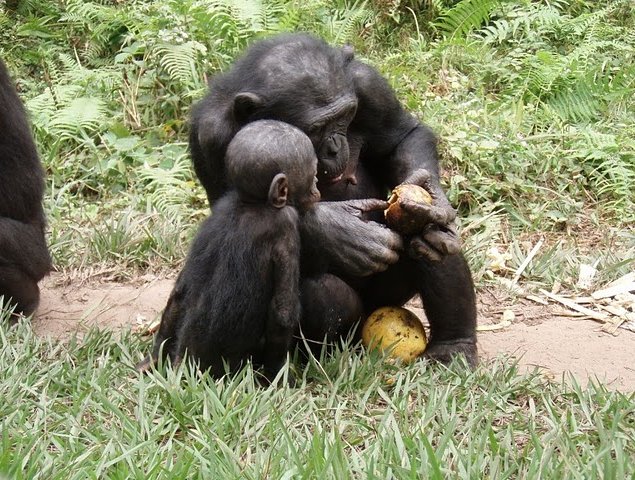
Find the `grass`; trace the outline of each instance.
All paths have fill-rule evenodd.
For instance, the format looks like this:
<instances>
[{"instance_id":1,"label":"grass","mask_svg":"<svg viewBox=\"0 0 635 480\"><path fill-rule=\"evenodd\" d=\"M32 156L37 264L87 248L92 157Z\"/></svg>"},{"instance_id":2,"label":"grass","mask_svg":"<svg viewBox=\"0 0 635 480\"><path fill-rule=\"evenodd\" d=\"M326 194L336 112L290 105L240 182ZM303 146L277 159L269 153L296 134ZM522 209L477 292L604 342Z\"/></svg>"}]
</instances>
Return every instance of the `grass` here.
<instances>
[{"instance_id":1,"label":"grass","mask_svg":"<svg viewBox=\"0 0 635 480\"><path fill-rule=\"evenodd\" d=\"M148 350L148 343L126 333L119 339L108 332L93 330L85 338L60 343L37 338L26 321L13 328L0 328L0 415L3 430L0 442L0 476L17 479L152 478L365 478L493 478L631 478L635 473L635 396L609 391L597 383L583 389L573 380L552 383L535 372L523 373L503 358L487 362L471 373L459 361L448 368L420 361L404 368L389 363L379 357L348 348L303 365L292 364L300 381L298 387L259 387L250 367L234 378L215 381L184 366L174 370L169 366L145 376L136 373L132 366Z\"/></svg>"}]
</instances>

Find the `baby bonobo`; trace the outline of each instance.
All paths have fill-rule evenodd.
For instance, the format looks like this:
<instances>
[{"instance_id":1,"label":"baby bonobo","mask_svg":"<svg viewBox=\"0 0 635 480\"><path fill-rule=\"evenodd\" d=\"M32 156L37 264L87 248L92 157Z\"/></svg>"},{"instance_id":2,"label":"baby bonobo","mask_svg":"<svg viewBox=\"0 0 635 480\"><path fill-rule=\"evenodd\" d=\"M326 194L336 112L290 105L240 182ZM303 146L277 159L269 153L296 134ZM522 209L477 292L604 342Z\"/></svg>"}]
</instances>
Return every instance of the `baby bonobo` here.
<instances>
[{"instance_id":1,"label":"baby bonobo","mask_svg":"<svg viewBox=\"0 0 635 480\"><path fill-rule=\"evenodd\" d=\"M252 122L237 133L227 148L227 175L230 191L215 203L213 214L204 221L193 243L184 267L168 300L155 340L152 354L137 366L139 370L147 370L160 356L170 358L173 364L180 362L185 355L216 377L238 370L250 358L255 366L262 366L266 380L272 380L284 364L292 341L292 336L300 321L299 265L300 255L299 214L309 209L321 198L316 186L317 160L312 143L304 133L289 124L271 120Z\"/></svg>"}]
</instances>

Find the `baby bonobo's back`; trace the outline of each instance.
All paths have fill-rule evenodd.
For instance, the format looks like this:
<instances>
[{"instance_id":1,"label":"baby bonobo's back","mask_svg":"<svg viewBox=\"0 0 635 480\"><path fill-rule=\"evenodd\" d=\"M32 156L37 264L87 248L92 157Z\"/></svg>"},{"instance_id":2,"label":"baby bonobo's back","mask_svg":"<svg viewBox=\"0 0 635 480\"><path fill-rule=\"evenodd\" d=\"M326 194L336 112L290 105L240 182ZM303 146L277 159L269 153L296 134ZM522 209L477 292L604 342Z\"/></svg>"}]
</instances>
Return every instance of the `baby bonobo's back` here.
<instances>
[{"instance_id":1,"label":"baby bonobo's back","mask_svg":"<svg viewBox=\"0 0 635 480\"><path fill-rule=\"evenodd\" d=\"M156 361L164 341L163 352L177 363L186 354L217 377L225 373L224 362L235 372L250 357L255 364L264 366L265 377L270 381L284 364L300 314L299 283L300 240L298 216L319 200L315 177L317 161L311 142L300 130L281 122L267 120L250 123L234 137L227 150L227 176L232 189L214 204L213 213L201 226L163 314L152 357L142 368Z\"/></svg>"}]
</instances>

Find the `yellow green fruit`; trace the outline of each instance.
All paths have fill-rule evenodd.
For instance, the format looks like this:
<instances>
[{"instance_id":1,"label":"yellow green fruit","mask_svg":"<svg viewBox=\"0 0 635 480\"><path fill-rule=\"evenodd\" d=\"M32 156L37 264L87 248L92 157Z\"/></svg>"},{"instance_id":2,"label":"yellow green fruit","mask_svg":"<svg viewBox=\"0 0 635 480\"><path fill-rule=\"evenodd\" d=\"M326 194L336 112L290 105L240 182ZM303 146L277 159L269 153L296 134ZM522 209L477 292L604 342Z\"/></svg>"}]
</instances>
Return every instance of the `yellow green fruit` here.
<instances>
[{"instance_id":1,"label":"yellow green fruit","mask_svg":"<svg viewBox=\"0 0 635 480\"><path fill-rule=\"evenodd\" d=\"M404 199L415 203L428 205L432 204L432 197L428 191L418 185L410 184L401 184L394 188L388 201L389 206L384 212L387 224L392 228L397 231L404 234L411 234L418 233L423 226L418 219L402 208L399 200Z\"/></svg>"},{"instance_id":2,"label":"yellow green fruit","mask_svg":"<svg viewBox=\"0 0 635 480\"><path fill-rule=\"evenodd\" d=\"M401 307L381 307L373 312L367 319L362 327L362 343L369 349L379 348L390 356L401 360L407 363L413 361L423 353L427 344L427 340L424 328L420 320L413 312Z\"/></svg>"}]
</instances>

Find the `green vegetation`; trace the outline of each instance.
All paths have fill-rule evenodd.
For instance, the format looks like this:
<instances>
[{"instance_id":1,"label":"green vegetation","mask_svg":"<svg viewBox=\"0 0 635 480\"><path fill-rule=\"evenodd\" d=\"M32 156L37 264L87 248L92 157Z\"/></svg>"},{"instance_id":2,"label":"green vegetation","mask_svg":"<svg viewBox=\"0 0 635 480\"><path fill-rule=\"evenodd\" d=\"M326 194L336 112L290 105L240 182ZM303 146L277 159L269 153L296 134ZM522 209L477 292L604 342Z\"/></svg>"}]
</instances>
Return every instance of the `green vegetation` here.
<instances>
[{"instance_id":1,"label":"green vegetation","mask_svg":"<svg viewBox=\"0 0 635 480\"><path fill-rule=\"evenodd\" d=\"M310 30L337 44L351 43L361 57L383 72L407 107L440 135L445 184L453 204L459 207L466 253L478 285L501 281L488 273L487 250L494 245L511 254L510 270L517 268L540 236L546 242L520 278L525 285L574 289L580 263L597 263L600 283L633 269L635 251L635 7L630 0L369 0L365 1L235 0L8 0L0 5L0 54L12 71L29 112L48 179L45 204L49 220L49 240L57 270L99 265L115 267L122 277L149 270L179 268L197 224L208 211L205 196L191 170L187 147L187 121L190 105L205 93L206 76L223 69L255 38L283 31ZM448 369L419 363L402 369L347 349L296 372L303 381L298 389L256 388L250 369L234 380L214 382L184 368L139 377L130 368L149 347L131 335L116 339L107 332L92 332L85 340L59 344L35 338L27 322L9 330L5 318L0 329L0 478L414 478L632 478L635 474L635 399L592 385L586 389L522 374L503 360L489 363L470 373L456 365Z\"/></svg>"},{"instance_id":2,"label":"green vegetation","mask_svg":"<svg viewBox=\"0 0 635 480\"><path fill-rule=\"evenodd\" d=\"M460 208L467 254L478 281L487 281L485 251L494 244L512 252L511 269L519 266L538 233L547 240L523 278L550 287L556 280L571 288L580 261L597 264L606 279L624 272L635 255L635 112L635 16L629 0L611 1L602 6L583 0L556 1L428 0L330 2L209 0L114 2L23 0L0 16L0 53L12 69L28 106L50 182L46 204L50 220L50 240L58 269L97 263L115 264L125 269L172 268L181 262L195 226L207 210L204 194L192 173L187 152L187 121L190 104L204 94L206 76L226 67L254 38L289 30L310 30L337 44L353 43L359 55L384 72L410 110L440 133L445 179L451 201Z\"/></svg>"},{"instance_id":3,"label":"green vegetation","mask_svg":"<svg viewBox=\"0 0 635 480\"><path fill-rule=\"evenodd\" d=\"M3 433L0 445L0 471L16 478L69 479L102 478L114 479L181 478L203 479L312 478L342 479L547 478L631 478L635 471L635 401L596 384L584 389L546 382L536 375L519 375L514 365L498 360L469 373L463 364L448 369L419 362L405 368L383 364L379 358L346 349L300 370L300 388L258 388L250 368L232 380L214 381L183 368L139 377L131 368L138 355L136 342L127 337L118 340L102 332L93 332L80 344L51 344L34 337L27 323L8 332L0 330L0 382L3 401L0 405Z\"/></svg>"}]
</instances>

